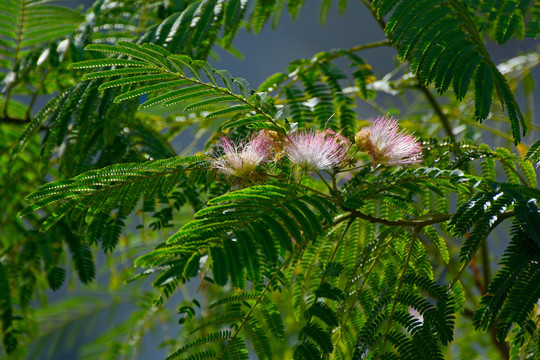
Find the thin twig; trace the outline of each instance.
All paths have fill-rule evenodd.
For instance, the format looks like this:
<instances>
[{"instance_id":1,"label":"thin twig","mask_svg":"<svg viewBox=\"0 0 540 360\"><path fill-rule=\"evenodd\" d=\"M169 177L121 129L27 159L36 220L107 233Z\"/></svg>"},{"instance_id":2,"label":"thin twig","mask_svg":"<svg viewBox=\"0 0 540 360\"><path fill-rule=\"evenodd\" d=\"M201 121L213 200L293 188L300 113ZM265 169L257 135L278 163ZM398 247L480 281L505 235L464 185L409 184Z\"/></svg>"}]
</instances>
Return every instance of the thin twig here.
<instances>
[{"instance_id":1,"label":"thin twig","mask_svg":"<svg viewBox=\"0 0 540 360\"><path fill-rule=\"evenodd\" d=\"M383 342L381 356L385 354L387 339L391 328L393 315L394 315L397 305L397 299L401 290L403 283L403 278L408 268L408 266L414 247L418 234L422 228L420 225L414 228L412 235L411 242L409 248L402 271L398 279L398 287L396 291L396 295L395 295L390 314L388 318L388 323Z\"/></svg>"},{"instance_id":2,"label":"thin twig","mask_svg":"<svg viewBox=\"0 0 540 360\"><path fill-rule=\"evenodd\" d=\"M31 121L31 119L20 118L12 117L8 115L4 116L0 116L0 124L15 125L24 126L28 125ZM41 125L39 128L40 131L44 131L49 130L48 126Z\"/></svg>"},{"instance_id":3,"label":"thin twig","mask_svg":"<svg viewBox=\"0 0 540 360\"><path fill-rule=\"evenodd\" d=\"M206 280L206 276L210 269L209 265L201 279L200 283L195 293L192 297L192 299L190 303L190 306L193 305L196 300L196 298L203 286ZM185 317L187 315L184 315L184 319ZM187 314L187 313L188 312L184 313Z\"/></svg>"},{"instance_id":4,"label":"thin twig","mask_svg":"<svg viewBox=\"0 0 540 360\"><path fill-rule=\"evenodd\" d=\"M244 318L242 322L238 328L232 336L229 341L220 355L217 359L221 359L224 355L229 347L238 335L249 319L251 315L264 296L266 292L269 288L272 283L280 272L290 260L296 252L291 252L287 259L283 261L283 262L274 274L260 294L255 303L251 308Z\"/></svg>"},{"instance_id":5,"label":"thin twig","mask_svg":"<svg viewBox=\"0 0 540 360\"><path fill-rule=\"evenodd\" d=\"M491 280L491 269L489 255L489 251L487 242L487 238L482 241L481 247L482 267L483 283L484 290L487 291L487 288Z\"/></svg>"},{"instance_id":6,"label":"thin twig","mask_svg":"<svg viewBox=\"0 0 540 360\"><path fill-rule=\"evenodd\" d=\"M447 135L455 144L456 140L449 122L448 118L429 89L421 83L420 75L417 72L417 77L419 82L417 86L425 96L428 101L435 112L438 116L445 131Z\"/></svg>"},{"instance_id":7,"label":"thin twig","mask_svg":"<svg viewBox=\"0 0 540 360\"><path fill-rule=\"evenodd\" d=\"M392 243L397 235L395 232L390 238L390 239L383 244L380 251L377 255L373 260L369 268L365 274L363 274L363 280L361 285L356 289L349 295L356 294L360 294L367 282L372 272L379 261L381 257L385 252L386 247L391 243ZM353 311L350 311L354 308L359 295L356 295L351 305L349 306L348 311L345 311L345 316L342 324L345 325ZM342 339L343 331L343 327L340 327L341 330L338 338L336 341L336 345Z\"/></svg>"},{"instance_id":8,"label":"thin twig","mask_svg":"<svg viewBox=\"0 0 540 360\"><path fill-rule=\"evenodd\" d=\"M525 346L525 350L521 353L524 355L523 357L524 359L528 352L532 341L535 337L534 335L531 335ZM535 329L539 329L538 328L540 324L540 316L537 316L537 319L535 323Z\"/></svg>"},{"instance_id":9,"label":"thin twig","mask_svg":"<svg viewBox=\"0 0 540 360\"><path fill-rule=\"evenodd\" d=\"M330 192L331 193L335 192L334 191L334 190L326 180L322 174L317 169L316 173L320 178L326 186Z\"/></svg>"},{"instance_id":10,"label":"thin twig","mask_svg":"<svg viewBox=\"0 0 540 360\"><path fill-rule=\"evenodd\" d=\"M411 226L415 227L420 226L422 227L446 221L450 219L453 214L440 214L424 220L389 220L372 216L353 209L351 212L354 216L368 221L372 223L378 223L383 224L389 226Z\"/></svg>"},{"instance_id":11,"label":"thin twig","mask_svg":"<svg viewBox=\"0 0 540 360\"><path fill-rule=\"evenodd\" d=\"M476 121L471 120L465 117L458 117L459 120L466 123L470 125L490 132L496 135L505 139L505 140L513 142L513 137L504 132L486 125L485 123L480 123Z\"/></svg>"},{"instance_id":12,"label":"thin twig","mask_svg":"<svg viewBox=\"0 0 540 360\"><path fill-rule=\"evenodd\" d=\"M486 240L488 236L494 228L496 228L502 221L515 215L515 211L508 211L501 214L491 228L485 233L483 238L482 241L486 241ZM468 261L464 262L458 272L454 277L451 282L448 288L452 288L459 279L461 275L472 259L472 256Z\"/></svg>"},{"instance_id":13,"label":"thin twig","mask_svg":"<svg viewBox=\"0 0 540 360\"><path fill-rule=\"evenodd\" d=\"M327 194L323 193L308 186L304 185L299 182L298 183L294 182L294 184L312 192L322 196L328 199L333 201L333 198L331 197ZM287 182L282 176L265 173L264 176L270 177L273 178Z\"/></svg>"},{"instance_id":14,"label":"thin twig","mask_svg":"<svg viewBox=\"0 0 540 360\"><path fill-rule=\"evenodd\" d=\"M337 251L350 227L355 220L355 218L351 217L344 230L337 242L333 252L329 259L327 263L328 264L333 261L334 258L337 252ZM325 273L323 272L318 288L322 285L326 277ZM313 316L311 313L308 318L306 323L309 324L311 321ZM302 340L302 344L304 344L306 340L307 336L307 335L304 331L304 335ZM316 296L312 303L316 303L318 299Z\"/></svg>"},{"instance_id":15,"label":"thin twig","mask_svg":"<svg viewBox=\"0 0 540 360\"><path fill-rule=\"evenodd\" d=\"M417 73L418 84L417 86L422 92L438 116L445 131L448 137L454 142L456 141L449 122L448 117L443 113L442 109L435 98L431 93L427 87L423 85L419 74ZM384 19L378 17L371 3L371 1L367 0L361 0L371 12L373 16L379 24L383 31L385 30L386 26ZM391 44L397 49L399 49L400 45L396 43L397 44ZM454 152L459 152L458 148L454 146ZM410 63L411 59L406 58Z\"/></svg>"},{"instance_id":16,"label":"thin twig","mask_svg":"<svg viewBox=\"0 0 540 360\"><path fill-rule=\"evenodd\" d=\"M18 30L15 51L13 61L13 70L17 66L19 59L21 49L21 45L24 25L25 24L26 10L27 5L26 2L22 2L20 17L18 26ZM6 91L4 107L3 112L4 116L8 117L8 106L12 95L12 91L14 87L17 82L17 73L15 73L15 77L11 83L7 87Z\"/></svg>"},{"instance_id":17,"label":"thin twig","mask_svg":"<svg viewBox=\"0 0 540 360\"><path fill-rule=\"evenodd\" d=\"M48 74L49 74L49 69L47 69L43 74L38 85L37 86L29 104L25 113L25 117L30 120L32 108L36 100L40 90L42 87Z\"/></svg>"},{"instance_id":18,"label":"thin twig","mask_svg":"<svg viewBox=\"0 0 540 360\"><path fill-rule=\"evenodd\" d=\"M386 40L379 41L370 43L356 46L346 50L333 52L322 57L316 60L322 60L326 61L330 61L340 57L345 53L356 52L369 49L386 46L392 46L391 41ZM306 65L303 69L303 71L308 71L314 68L318 63L312 60L311 64ZM289 86L293 84L298 81L301 77L293 76L291 82L287 85ZM284 87L277 95L278 98L284 93ZM288 77L282 80L281 83L286 81L290 78Z\"/></svg>"},{"instance_id":19,"label":"thin twig","mask_svg":"<svg viewBox=\"0 0 540 360\"><path fill-rule=\"evenodd\" d=\"M519 173L515 167L508 163L506 159L498 158L498 160L514 173L520 180L523 186L528 187L529 187L529 184L525 178Z\"/></svg>"}]
</instances>

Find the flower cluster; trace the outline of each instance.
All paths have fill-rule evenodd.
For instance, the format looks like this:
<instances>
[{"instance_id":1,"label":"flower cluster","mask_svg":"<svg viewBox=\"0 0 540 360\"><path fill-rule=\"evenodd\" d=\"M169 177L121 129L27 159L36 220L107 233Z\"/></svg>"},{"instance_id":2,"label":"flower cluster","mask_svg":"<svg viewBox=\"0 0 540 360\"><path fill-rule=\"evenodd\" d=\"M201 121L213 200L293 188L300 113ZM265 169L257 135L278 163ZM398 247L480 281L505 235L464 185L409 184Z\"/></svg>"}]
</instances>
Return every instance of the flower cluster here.
<instances>
[{"instance_id":1,"label":"flower cluster","mask_svg":"<svg viewBox=\"0 0 540 360\"><path fill-rule=\"evenodd\" d=\"M376 119L371 126L360 131L355 137L355 143L360 151L366 151L369 155L373 163L394 166L415 164L422 161L422 152L420 143L412 135L408 134L403 130L399 130L398 121L390 117L383 116Z\"/></svg>"},{"instance_id":2,"label":"flower cluster","mask_svg":"<svg viewBox=\"0 0 540 360\"><path fill-rule=\"evenodd\" d=\"M257 136L247 143L234 144L229 138L222 137L218 146L223 150L223 155L219 157L212 159L210 166L225 174L240 177L245 177L251 174L256 168L260 164L267 160L269 155L269 139L262 130Z\"/></svg>"},{"instance_id":3,"label":"flower cluster","mask_svg":"<svg viewBox=\"0 0 540 360\"><path fill-rule=\"evenodd\" d=\"M227 175L242 177L250 176L258 166L269 160L275 149L283 150L290 161L306 172L325 170L339 167L347 157L347 152L351 143L345 137L330 130L321 131L307 130L291 134L280 140L263 130L258 133L252 140L246 143L236 144L226 137L222 137L218 145L222 150L222 155L211 159L211 167ZM360 131L354 138L359 151L364 151L368 153L373 163L395 166L403 166L417 163L422 161L422 153L420 143L412 136L399 129L397 120L387 117L378 117L371 126ZM275 158L279 158L280 152Z\"/></svg>"},{"instance_id":4,"label":"flower cluster","mask_svg":"<svg viewBox=\"0 0 540 360\"><path fill-rule=\"evenodd\" d=\"M305 131L287 136L284 142L283 149L290 160L305 171L317 171L337 167L346 157L349 142L346 138L328 130L323 132L319 131ZM268 160L273 149L277 146L272 138L262 130L254 139L247 143L241 143L237 145L227 138L222 138L218 146L222 149L224 155L212 159L211 167L225 174L240 177L248 176L261 164Z\"/></svg>"},{"instance_id":5,"label":"flower cluster","mask_svg":"<svg viewBox=\"0 0 540 360\"><path fill-rule=\"evenodd\" d=\"M290 160L301 168L306 171L313 171L329 169L335 167L345 159L349 145L349 141L344 137L335 133L330 130L324 132L306 131L293 134L288 137L285 144L284 149Z\"/></svg>"}]
</instances>

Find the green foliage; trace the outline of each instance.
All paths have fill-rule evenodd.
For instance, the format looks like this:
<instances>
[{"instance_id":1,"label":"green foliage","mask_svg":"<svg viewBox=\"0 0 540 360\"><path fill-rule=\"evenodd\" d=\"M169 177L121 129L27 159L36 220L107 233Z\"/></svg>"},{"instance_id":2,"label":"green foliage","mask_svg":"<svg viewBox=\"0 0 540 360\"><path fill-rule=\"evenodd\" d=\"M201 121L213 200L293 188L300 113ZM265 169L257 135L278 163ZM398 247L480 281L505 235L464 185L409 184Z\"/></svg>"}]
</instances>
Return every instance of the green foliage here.
<instances>
[{"instance_id":1,"label":"green foliage","mask_svg":"<svg viewBox=\"0 0 540 360\"><path fill-rule=\"evenodd\" d=\"M260 282L265 271L276 263L281 250L292 250L291 240L299 244L312 240L322 231L321 220L331 224L332 218L329 214L335 209L331 203L316 194L306 194L299 186L275 184L249 187L214 198L208 203L208 207L202 209L195 214L196 220L188 223L168 239L166 244L137 259L136 265L144 267L158 267L164 264L178 266L176 276L187 279L196 274L188 274L180 269L185 268L189 258L195 253L203 255L210 253L219 256L211 262L212 273L217 284L225 285L229 277L234 287L242 288L246 287L246 279L256 283ZM156 283L166 280L162 275ZM233 261L239 257L242 261ZM298 229L303 229L303 235Z\"/></svg>"},{"instance_id":2,"label":"green foliage","mask_svg":"<svg viewBox=\"0 0 540 360\"><path fill-rule=\"evenodd\" d=\"M506 81L489 56L484 43L475 24L469 8L466 3L457 0L446 2L434 0L411 1L377 0L371 5L381 21L385 16L390 15L385 27L385 33L398 49L400 59L410 61L412 70L424 86L434 83L439 93L444 93L452 84L454 93L459 101L466 96L471 80L474 76L475 104L476 119L481 122L487 118L491 105L493 92L497 93L501 102L506 109L512 125L512 134L516 144L520 142L521 136L520 127L526 133L527 127L518 105ZM498 17L496 36L498 42L503 43L511 37L519 21L528 7L530 1L521 1L517 6L517 0L512 0L501 10L494 0L483 2L482 7L490 12L493 6Z\"/></svg>"},{"instance_id":3,"label":"green foliage","mask_svg":"<svg viewBox=\"0 0 540 360\"><path fill-rule=\"evenodd\" d=\"M361 98L370 99L375 93L368 88L375 78L370 66L360 57L351 51L341 50L335 50L330 52L322 52L309 59L294 61L288 68L288 74L282 73L276 73L259 86L258 91L270 91L280 89L285 95L285 101L292 121L296 122L301 127L316 126L320 128L326 128L341 132L347 136L352 136L356 131L354 107L356 106L353 99L340 82L347 77L333 62L336 58L345 58L349 63L354 79L355 91ZM299 81L302 85L303 91L299 86Z\"/></svg>"},{"instance_id":4,"label":"green foliage","mask_svg":"<svg viewBox=\"0 0 540 360\"><path fill-rule=\"evenodd\" d=\"M0 261L0 281L1 297L0 302L2 309L1 320L2 318L3 341L2 341L5 348L8 353L14 351L17 345L17 341L13 327L13 322L14 322L12 305L11 300L9 284L4 265Z\"/></svg>"},{"instance_id":5,"label":"green foliage","mask_svg":"<svg viewBox=\"0 0 540 360\"><path fill-rule=\"evenodd\" d=\"M167 360L176 358L181 355L187 351L197 347L218 341L223 341L231 337L231 331L220 331L218 332L209 334L190 343L179 349L168 357L167 356ZM206 358L202 354L206 353L215 357L215 353L205 352L203 353L198 353L202 358Z\"/></svg>"},{"instance_id":6,"label":"green foliage","mask_svg":"<svg viewBox=\"0 0 540 360\"><path fill-rule=\"evenodd\" d=\"M533 144L531 145L527 152L525 157L533 162L538 162L536 161L540 160L540 150L539 152L540 144L540 140L538 140Z\"/></svg>"},{"instance_id":7,"label":"green foliage","mask_svg":"<svg viewBox=\"0 0 540 360\"><path fill-rule=\"evenodd\" d=\"M155 105L168 106L182 104L185 111L212 109L215 104L222 103L228 107L223 109L209 112L207 119L226 116L237 113L244 114L241 118L235 117L235 124L249 113L253 114L243 121L241 125L252 124L254 129L261 123L268 123L262 127L280 131L284 130L275 123L280 115L264 93L253 95L245 79L234 78L226 71L215 70L205 61L192 59L183 55L174 55L164 49L151 44L145 44L141 46L119 41L118 45L90 45L85 49L89 50L132 57L128 60L110 58L106 59L88 60L71 65L71 68L80 69L110 66L128 66L117 70L107 70L100 73L93 73L82 78L91 79L121 75L125 77L105 82L98 86L100 90L118 87L125 89L114 98L115 103L144 95L155 94L171 88L179 88L153 97L139 105L138 109L144 109ZM129 74L134 76L126 77L126 69L136 71L143 67L142 71ZM144 82L144 86L133 89L133 84ZM232 125L225 124L225 128ZM147 81L154 82L149 85Z\"/></svg>"},{"instance_id":8,"label":"green foliage","mask_svg":"<svg viewBox=\"0 0 540 360\"><path fill-rule=\"evenodd\" d=\"M67 7L49 4L54 1L47 0L43 1L35 0L8 0L0 2L0 34L2 38L0 44L0 54L2 55L1 68L15 70L17 66L21 66L20 61L30 51L41 44L61 39L70 34L83 22L84 17L80 12ZM17 75L25 74L18 70ZM20 79L14 78L12 83Z\"/></svg>"},{"instance_id":9,"label":"green foliage","mask_svg":"<svg viewBox=\"0 0 540 360\"><path fill-rule=\"evenodd\" d=\"M537 132L531 105L534 94L533 68L540 63L536 52L514 58L497 67L486 47L488 37L500 45L525 36L535 38L540 30L539 5L529 0L377 0L363 3L384 31L386 40L306 55L252 89L246 80L210 65L218 46L236 56L235 37L243 30L260 33L267 24L278 27L283 11L296 20L307 2L300 0L97 1L85 11L43 0L4 0L0 2L0 191L0 298L1 354L17 359L38 355L58 357L58 339L68 336L63 345L85 337L77 328L91 328L99 311L115 314L117 307L138 303L127 319L118 319L76 352L80 359L135 357L151 331L161 325L166 338L155 343L172 359L421 359L470 358L467 348L480 348L488 358L534 358L540 351L538 304L540 297L540 216L537 174L540 140L527 137L527 128ZM307 172L290 156L291 134L305 131L322 134L325 145L304 144L316 170ZM382 115L397 114L403 133L390 134L386 127L379 139L355 107L363 102ZM388 45L397 50L396 68L381 78L377 64L369 64L360 52ZM389 166L387 160L421 144L422 164ZM321 0L318 21L323 25L335 6L340 15L347 11L348 1ZM255 164L251 173L233 177L215 164L218 160L241 167ZM321 166L330 143L347 153L337 161ZM80 295L45 304L50 291L77 290ZM491 270L493 257L503 251L499 266ZM254 145L255 133L263 139L262 151ZM495 136L482 144L477 141L488 132ZM422 140L410 137L395 146L411 130ZM235 144L227 149L223 136Z\"/></svg>"},{"instance_id":10,"label":"green foliage","mask_svg":"<svg viewBox=\"0 0 540 360\"><path fill-rule=\"evenodd\" d=\"M400 279L406 287L399 289L393 306L385 306L390 303L391 299L388 293L382 295L376 302L358 339L355 358L360 358L367 353L376 353L380 356L388 351L384 346L388 344L394 348L396 358L410 358L441 359L443 358L440 346L448 343L453 339L454 301L452 293L447 292L446 288L420 276L409 273ZM425 291L436 300L435 306L424 298L408 291L407 286L416 286ZM408 309L414 309L421 318L417 318ZM391 326L386 324L385 319L391 322L396 328L392 330ZM382 349L376 344L383 340ZM393 356L390 351L389 356Z\"/></svg>"},{"instance_id":11,"label":"green foliage","mask_svg":"<svg viewBox=\"0 0 540 360\"><path fill-rule=\"evenodd\" d=\"M358 177L350 182L348 193L351 194L346 199L346 206L357 207L364 205L366 200L375 200L384 201L381 199L389 200L396 208L401 210L406 213L417 213L416 209L410 205L410 199L415 195L424 193L426 189L431 191L439 195L444 196L443 189L447 189L459 193L469 193L473 178L466 176L459 170L442 170L435 168L418 168L416 169L404 169L387 173L385 177L369 178L364 178Z\"/></svg>"},{"instance_id":12,"label":"green foliage","mask_svg":"<svg viewBox=\"0 0 540 360\"><path fill-rule=\"evenodd\" d=\"M84 225L86 231L93 237L93 242L102 239L104 249L112 250L115 246L108 237L118 238L118 233L114 234L117 226L104 226L111 213L115 211L114 217L118 219L131 213L143 195L148 199L166 196L173 189L182 173L189 171L196 171L207 168L207 162L199 156L152 161L141 164L125 164L109 166L105 168L84 173L68 181L58 181L46 185L26 199L35 202L20 213L20 217L49 205L57 206L48 219L41 228L44 232L71 212L71 222L77 221ZM76 250L70 247L74 253L80 253L79 245L75 239L74 244Z\"/></svg>"},{"instance_id":13,"label":"green foliage","mask_svg":"<svg viewBox=\"0 0 540 360\"><path fill-rule=\"evenodd\" d=\"M536 305L538 293L538 284L537 279L538 265L535 260L538 255L538 242L529 237L525 231L520 228L524 225L517 216L513 226L511 244L506 250L501 261L501 268L490 285L486 294L482 299L482 307L475 316L475 326L484 329L492 325L496 318L499 318L498 329L498 337L503 339L510 329L513 323L523 327L528 323L531 311ZM526 210L538 218L538 207L534 206Z\"/></svg>"},{"instance_id":14,"label":"green foliage","mask_svg":"<svg viewBox=\"0 0 540 360\"><path fill-rule=\"evenodd\" d=\"M480 30L495 30L494 37L498 44L502 44L508 41L514 35L519 38L523 38L523 30L525 30L525 36L535 38L538 30L536 30L537 26L535 14L535 3L528 0L513 0L500 4L492 0L470 3L472 9L477 11L486 17L479 27ZM493 32L494 31L490 31L490 36Z\"/></svg>"}]
</instances>

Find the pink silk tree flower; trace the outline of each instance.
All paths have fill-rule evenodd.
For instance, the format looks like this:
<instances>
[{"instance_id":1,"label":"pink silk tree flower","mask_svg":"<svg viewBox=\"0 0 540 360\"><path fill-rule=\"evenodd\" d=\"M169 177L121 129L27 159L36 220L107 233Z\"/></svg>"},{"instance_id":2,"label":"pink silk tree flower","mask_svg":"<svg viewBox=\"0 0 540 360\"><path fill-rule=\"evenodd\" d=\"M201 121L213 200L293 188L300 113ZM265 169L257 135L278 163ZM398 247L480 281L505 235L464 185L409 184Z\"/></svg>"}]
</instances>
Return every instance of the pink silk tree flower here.
<instances>
[{"instance_id":1,"label":"pink silk tree flower","mask_svg":"<svg viewBox=\"0 0 540 360\"><path fill-rule=\"evenodd\" d=\"M305 131L296 133L289 136L286 140L284 147L285 152L291 161L296 164L305 171L314 171L328 169L336 167L346 158L349 145L349 141L341 135L337 134L330 130L325 131Z\"/></svg>"},{"instance_id":2,"label":"pink silk tree flower","mask_svg":"<svg viewBox=\"0 0 540 360\"><path fill-rule=\"evenodd\" d=\"M397 120L391 117L381 116L376 119L371 126L358 132L355 137L355 142L359 150L367 152L371 158L372 163L395 166L402 166L414 164L421 162L423 158L421 146L417 139L399 128Z\"/></svg>"},{"instance_id":3,"label":"pink silk tree flower","mask_svg":"<svg viewBox=\"0 0 540 360\"><path fill-rule=\"evenodd\" d=\"M224 154L211 160L211 167L225 174L240 177L247 177L254 171L258 165L266 161L269 156L269 151L271 148L270 139L262 130L257 136L247 143L234 144L228 137L222 137L218 145L222 150Z\"/></svg>"}]
</instances>

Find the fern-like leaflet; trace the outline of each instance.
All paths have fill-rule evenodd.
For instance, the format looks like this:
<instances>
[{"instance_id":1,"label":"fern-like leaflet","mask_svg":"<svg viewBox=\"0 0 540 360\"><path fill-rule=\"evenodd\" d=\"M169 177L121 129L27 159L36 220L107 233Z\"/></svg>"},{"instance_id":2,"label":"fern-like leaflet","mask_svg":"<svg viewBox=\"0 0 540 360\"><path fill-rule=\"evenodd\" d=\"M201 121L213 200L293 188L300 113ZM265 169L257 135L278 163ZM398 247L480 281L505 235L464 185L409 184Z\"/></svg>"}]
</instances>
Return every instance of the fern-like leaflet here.
<instances>
[{"instance_id":1,"label":"fern-like leaflet","mask_svg":"<svg viewBox=\"0 0 540 360\"><path fill-rule=\"evenodd\" d=\"M18 215L23 216L44 207L55 206L55 209L42 226L43 231L47 230L68 214L74 215L71 221L79 220L88 227L90 232L103 231L103 222L110 214L114 210L118 211L118 216L122 214L127 215L132 211L142 196L149 198L166 195L173 190L181 174L190 171L197 171L208 168L208 164L202 156L195 156L184 158L177 157L165 160L150 161L142 164L125 164L115 165L98 170L93 170L79 175L72 179L53 182L43 186L35 193L26 198L34 203L29 206Z\"/></svg>"},{"instance_id":2,"label":"fern-like leaflet","mask_svg":"<svg viewBox=\"0 0 540 360\"><path fill-rule=\"evenodd\" d=\"M390 14L384 30L388 37L398 49L401 60L410 60L412 70L423 84L427 85L433 82L440 93L445 92L451 85L458 100L462 100L466 94L472 79L474 79L475 103L475 113L477 120L481 122L487 118L491 108L492 94L496 91L501 102L506 109L511 122L513 138L516 144L520 142L521 130L525 134L527 130L523 116L506 80L492 61L465 2L454 0L442 2L437 0L376 0L371 4L380 20ZM507 36L503 35L502 41Z\"/></svg>"},{"instance_id":3,"label":"fern-like leaflet","mask_svg":"<svg viewBox=\"0 0 540 360\"><path fill-rule=\"evenodd\" d=\"M107 81L100 85L101 90L121 87L120 94L115 97L114 101L119 102L143 95L156 95L138 106L142 109L156 105L167 106L182 104L185 111L211 109L218 104L229 104L224 108L212 111L205 118L228 117L235 114L240 114L224 127L248 125L252 128L265 128L283 132L284 128L276 123L280 114L264 94L254 94L245 79L233 78L228 72L213 69L206 61L193 59L184 55L173 55L165 49L152 44L137 45L127 42L120 42L116 45L90 45L85 49L95 51L118 55L119 58L94 59L72 64L71 68L79 69L112 66L126 66L126 68L107 70L85 75L83 79L107 78L114 76L125 76L118 79ZM136 84L144 84L140 87L132 88ZM131 57L126 59L120 57Z\"/></svg>"}]
</instances>

